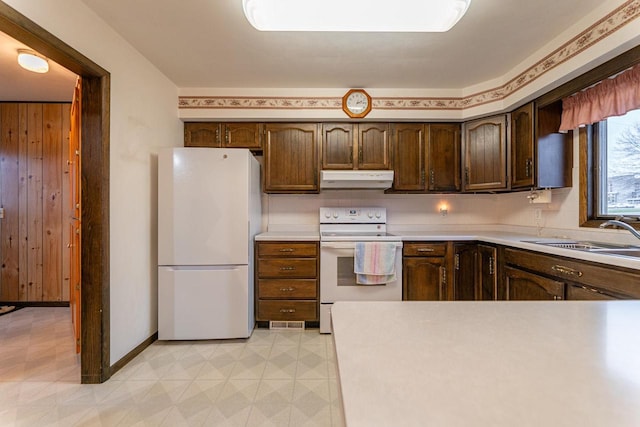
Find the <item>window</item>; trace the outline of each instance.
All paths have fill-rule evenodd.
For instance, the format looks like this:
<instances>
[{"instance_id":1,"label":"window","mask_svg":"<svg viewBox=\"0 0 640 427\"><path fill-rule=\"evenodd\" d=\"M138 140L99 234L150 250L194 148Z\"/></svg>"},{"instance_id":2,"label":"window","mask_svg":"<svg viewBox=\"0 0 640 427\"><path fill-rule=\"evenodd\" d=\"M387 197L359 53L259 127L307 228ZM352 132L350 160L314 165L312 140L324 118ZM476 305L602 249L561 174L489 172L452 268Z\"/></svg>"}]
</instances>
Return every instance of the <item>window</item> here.
<instances>
[{"instance_id":1,"label":"window","mask_svg":"<svg viewBox=\"0 0 640 427\"><path fill-rule=\"evenodd\" d=\"M604 120L594 127L595 134L593 156L593 164L595 168L593 172L593 206L592 219L602 219L620 216L640 217L640 110L632 110L623 116L611 117Z\"/></svg>"}]
</instances>

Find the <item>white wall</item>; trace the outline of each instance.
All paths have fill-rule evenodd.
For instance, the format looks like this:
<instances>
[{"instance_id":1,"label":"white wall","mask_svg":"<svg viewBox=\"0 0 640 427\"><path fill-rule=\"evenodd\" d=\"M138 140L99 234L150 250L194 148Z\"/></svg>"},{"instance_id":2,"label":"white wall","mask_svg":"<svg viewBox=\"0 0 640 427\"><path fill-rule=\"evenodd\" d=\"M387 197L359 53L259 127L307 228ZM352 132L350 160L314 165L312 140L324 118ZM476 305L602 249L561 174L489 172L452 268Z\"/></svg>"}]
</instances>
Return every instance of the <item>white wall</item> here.
<instances>
[{"instance_id":1,"label":"white wall","mask_svg":"<svg viewBox=\"0 0 640 427\"><path fill-rule=\"evenodd\" d=\"M3 0L8 4L107 70L111 73L110 212L110 261L111 363L116 362L143 341L157 331L157 270L156 203L157 199L156 154L158 147L182 145L182 125L177 116L177 87L79 0Z\"/></svg>"},{"instance_id":2,"label":"white wall","mask_svg":"<svg viewBox=\"0 0 640 427\"><path fill-rule=\"evenodd\" d=\"M318 226L319 221L318 210L320 206L335 207L359 206L364 207L385 207L387 211L387 221L390 227L417 228L478 225L495 224L497 219L495 215L497 200L497 195L440 194L436 195L416 194L385 194L380 190L334 190L324 191L317 195L267 195L263 202L263 210L269 230L276 230L290 226ZM447 206L448 213L445 217L441 215L439 210L442 205Z\"/></svg>"}]
</instances>

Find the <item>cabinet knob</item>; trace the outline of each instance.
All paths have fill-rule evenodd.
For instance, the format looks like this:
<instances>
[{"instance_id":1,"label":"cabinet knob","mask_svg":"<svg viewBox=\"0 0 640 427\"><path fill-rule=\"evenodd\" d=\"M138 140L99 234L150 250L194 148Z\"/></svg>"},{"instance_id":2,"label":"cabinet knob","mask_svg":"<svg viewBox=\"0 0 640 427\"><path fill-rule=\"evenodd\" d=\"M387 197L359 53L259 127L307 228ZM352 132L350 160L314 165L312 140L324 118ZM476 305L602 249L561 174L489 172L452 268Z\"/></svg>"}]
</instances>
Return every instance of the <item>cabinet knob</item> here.
<instances>
[{"instance_id":1,"label":"cabinet knob","mask_svg":"<svg viewBox=\"0 0 640 427\"><path fill-rule=\"evenodd\" d=\"M283 292L292 292L296 289L292 287L287 287L289 288L280 288L280 291Z\"/></svg>"},{"instance_id":2,"label":"cabinet knob","mask_svg":"<svg viewBox=\"0 0 640 427\"><path fill-rule=\"evenodd\" d=\"M294 313L297 311L294 309L289 309L283 308L279 310L281 314L282 313Z\"/></svg>"},{"instance_id":3,"label":"cabinet knob","mask_svg":"<svg viewBox=\"0 0 640 427\"><path fill-rule=\"evenodd\" d=\"M280 252L287 253L287 252L289 253L294 251L294 249L292 248L283 248L279 250Z\"/></svg>"},{"instance_id":4,"label":"cabinet knob","mask_svg":"<svg viewBox=\"0 0 640 427\"><path fill-rule=\"evenodd\" d=\"M291 266L284 266L286 267L281 267L280 270L283 271L294 271L295 269L295 267Z\"/></svg>"}]
</instances>

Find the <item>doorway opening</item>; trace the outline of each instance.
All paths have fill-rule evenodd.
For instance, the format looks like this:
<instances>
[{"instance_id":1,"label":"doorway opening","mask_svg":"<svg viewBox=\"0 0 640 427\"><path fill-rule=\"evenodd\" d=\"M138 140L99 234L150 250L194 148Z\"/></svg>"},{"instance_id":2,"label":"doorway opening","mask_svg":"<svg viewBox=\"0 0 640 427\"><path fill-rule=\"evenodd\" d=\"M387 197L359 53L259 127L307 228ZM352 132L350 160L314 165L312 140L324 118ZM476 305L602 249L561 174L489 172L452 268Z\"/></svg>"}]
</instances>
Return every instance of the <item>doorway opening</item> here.
<instances>
[{"instance_id":1,"label":"doorway opening","mask_svg":"<svg viewBox=\"0 0 640 427\"><path fill-rule=\"evenodd\" d=\"M26 17L4 3L0 2L0 30L78 75L81 79L81 136L82 158L80 173L82 233L81 238L81 287L82 297L80 318L81 322L81 383L102 383L110 377L109 292L109 173L110 73Z\"/></svg>"}]
</instances>

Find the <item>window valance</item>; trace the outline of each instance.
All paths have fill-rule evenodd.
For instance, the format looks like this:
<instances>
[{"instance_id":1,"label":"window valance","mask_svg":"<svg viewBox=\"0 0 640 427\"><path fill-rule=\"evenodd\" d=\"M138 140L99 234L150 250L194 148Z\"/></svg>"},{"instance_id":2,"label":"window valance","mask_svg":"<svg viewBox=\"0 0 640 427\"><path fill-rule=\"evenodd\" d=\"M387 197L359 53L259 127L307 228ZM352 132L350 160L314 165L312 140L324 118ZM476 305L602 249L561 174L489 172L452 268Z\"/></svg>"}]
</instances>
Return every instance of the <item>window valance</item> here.
<instances>
[{"instance_id":1,"label":"window valance","mask_svg":"<svg viewBox=\"0 0 640 427\"><path fill-rule=\"evenodd\" d=\"M640 64L611 78L603 81L587 89L569 97L563 99L563 110L560 131L568 131L583 125L590 124L606 119L607 117L625 115L628 111L640 108Z\"/></svg>"}]
</instances>

